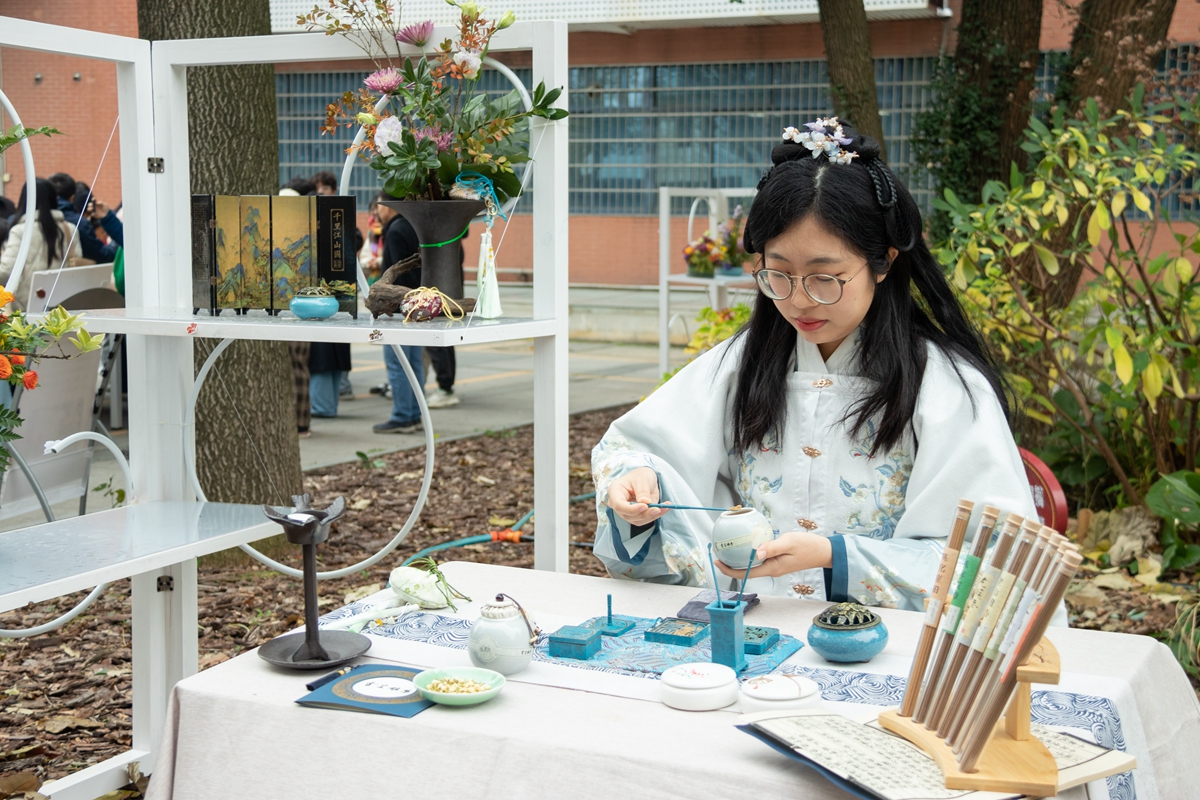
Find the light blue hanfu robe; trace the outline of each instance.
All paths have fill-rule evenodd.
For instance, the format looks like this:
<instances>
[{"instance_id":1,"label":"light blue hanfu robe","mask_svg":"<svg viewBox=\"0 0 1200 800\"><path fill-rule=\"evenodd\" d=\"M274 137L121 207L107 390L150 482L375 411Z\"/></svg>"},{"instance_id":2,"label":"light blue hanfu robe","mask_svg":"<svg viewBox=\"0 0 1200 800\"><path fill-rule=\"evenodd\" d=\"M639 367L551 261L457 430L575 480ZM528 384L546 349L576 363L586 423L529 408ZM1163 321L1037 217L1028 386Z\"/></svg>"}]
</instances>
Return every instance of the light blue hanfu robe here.
<instances>
[{"instance_id":1,"label":"light blue hanfu robe","mask_svg":"<svg viewBox=\"0 0 1200 800\"><path fill-rule=\"evenodd\" d=\"M599 516L594 551L614 577L709 587L708 547L715 514L703 511L671 511L638 536L605 506L609 485L618 476L636 467L651 467L658 475L662 501L683 505L755 507L769 519L776 535L802 528L830 538L833 567L749 580L747 592L847 601L919 611L931 588L959 499L976 502L967 537L970 542L985 503L1036 520L1036 509L1014 439L996 396L980 372L960 362L957 374L945 352L931 345L910 431L892 450L869 457L875 427L869 423L860 439L851 438L845 412L868 386L858 369L858 332L848 337L826 363L815 346L798 335L784 429L753 452L735 453L731 444L731 407L744 338L721 344L687 366L638 406L613 423L591 456ZM725 589L731 580L718 575Z\"/></svg>"}]
</instances>

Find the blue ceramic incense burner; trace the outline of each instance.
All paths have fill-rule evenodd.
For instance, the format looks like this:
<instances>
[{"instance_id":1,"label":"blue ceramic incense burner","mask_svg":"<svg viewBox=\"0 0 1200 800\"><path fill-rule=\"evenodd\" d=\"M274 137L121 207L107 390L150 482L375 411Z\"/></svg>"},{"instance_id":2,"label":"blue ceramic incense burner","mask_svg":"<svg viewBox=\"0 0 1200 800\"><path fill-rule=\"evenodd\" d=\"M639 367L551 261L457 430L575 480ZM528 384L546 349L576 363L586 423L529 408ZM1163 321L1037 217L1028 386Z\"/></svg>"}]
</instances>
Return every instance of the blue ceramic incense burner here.
<instances>
[{"instance_id":1,"label":"blue ceramic incense burner","mask_svg":"<svg viewBox=\"0 0 1200 800\"><path fill-rule=\"evenodd\" d=\"M296 296L290 301L289 309L294 315L302 319L325 319L330 317L338 311L340 301L334 296Z\"/></svg>"},{"instance_id":2,"label":"blue ceramic incense burner","mask_svg":"<svg viewBox=\"0 0 1200 800\"><path fill-rule=\"evenodd\" d=\"M815 617L807 635L808 644L820 655L828 661L837 663L866 662L883 650L888 640L888 632L880 617L861 604L855 603L840 603L830 607Z\"/></svg>"}]
</instances>

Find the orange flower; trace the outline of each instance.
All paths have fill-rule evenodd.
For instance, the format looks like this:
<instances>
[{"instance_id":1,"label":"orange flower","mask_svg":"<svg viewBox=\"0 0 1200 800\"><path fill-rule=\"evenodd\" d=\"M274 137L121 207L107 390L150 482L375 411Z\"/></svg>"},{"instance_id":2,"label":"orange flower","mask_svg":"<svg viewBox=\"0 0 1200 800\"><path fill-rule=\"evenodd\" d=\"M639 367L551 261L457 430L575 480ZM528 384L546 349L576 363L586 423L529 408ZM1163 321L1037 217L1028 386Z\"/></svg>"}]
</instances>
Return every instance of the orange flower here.
<instances>
[{"instance_id":1,"label":"orange flower","mask_svg":"<svg viewBox=\"0 0 1200 800\"><path fill-rule=\"evenodd\" d=\"M0 289L0 306L6 305L13 301L14 297L11 293L5 290Z\"/></svg>"},{"instance_id":2,"label":"orange flower","mask_svg":"<svg viewBox=\"0 0 1200 800\"><path fill-rule=\"evenodd\" d=\"M0 379L8 379L13 373L12 365L8 358L0 354Z\"/></svg>"},{"instance_id":3,"label":"orange flower","mask_svg":"<svg viewBox=\"0 0 1200 800\"><path fill-rule=\"evenodd\" d=\"M27 390L32 390L36 388L38 384L38 376L36 371L29 370L25 372L23 379L23 384Z\"/></svg>"},{"instance_id":4,"label":"orange flower","mask_svg":"<svg viewBox=\"0 0 1200 800\"><path fill-rule=\"evenodd\" d=\"M24 365L26 360L24 356L15 354L11 356L10 360L13 365L19 366Z\"/></svg>"}]
</instances>

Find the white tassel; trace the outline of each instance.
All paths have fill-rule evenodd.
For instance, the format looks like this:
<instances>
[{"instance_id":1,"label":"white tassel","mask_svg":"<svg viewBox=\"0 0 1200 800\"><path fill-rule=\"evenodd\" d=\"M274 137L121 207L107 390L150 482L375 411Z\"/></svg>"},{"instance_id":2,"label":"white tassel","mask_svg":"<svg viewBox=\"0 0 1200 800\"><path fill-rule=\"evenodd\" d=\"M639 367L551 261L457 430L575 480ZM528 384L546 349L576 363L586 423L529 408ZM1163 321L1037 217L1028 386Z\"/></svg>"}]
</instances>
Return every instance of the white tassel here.
<instances>
[{"instance_id":1,"label":"white tassel","mask_svg":"<svg viewBox=\"0 0 1200 800\"><path fill-rule=\"evenodd\" d=\"M478 296L474 315L484 319L494 319L503 315L500 301L494 251L492 247L492 231L488 230L481 234L480 247L480 263L478 275Z\"/></svg>"}]
</instances>

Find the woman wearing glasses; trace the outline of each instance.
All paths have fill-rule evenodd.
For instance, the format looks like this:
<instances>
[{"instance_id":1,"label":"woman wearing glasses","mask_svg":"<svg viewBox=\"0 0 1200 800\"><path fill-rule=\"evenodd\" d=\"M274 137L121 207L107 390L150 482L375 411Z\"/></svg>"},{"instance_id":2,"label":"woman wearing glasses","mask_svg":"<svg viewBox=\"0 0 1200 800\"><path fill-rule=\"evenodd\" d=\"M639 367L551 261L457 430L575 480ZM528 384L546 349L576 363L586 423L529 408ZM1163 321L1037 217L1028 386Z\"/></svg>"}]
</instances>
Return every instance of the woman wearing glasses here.
<instances>
[{"instance_id":1,"label":"woman wearing glasses","mask_svg":"<svg viewBox=\"0 0 1200 800\"><path fill-rule=\"evenodd\" d=\"M651 508L648 503L717 507L754 506L770 520L776 538L757 551L764 563L750 572L749 591L840 600L919 610L932 583L958 499L965 498L1028 516L1036 511L1009 425L1009 407L998 367L957 301L923 239L921 216L911 196L879 157L879 144L832 118L789 129L772 154L773 168L763 176L745 226L744 249L759 256L755 274L759 294L750 321L738 335L695 360L637 407L614 423L592 453L599 514L595 551L615 577L709 586L707 550L714 517L709 511ZM721 564L727 576L743 577Z\"/></svg>"}]
</instances>

